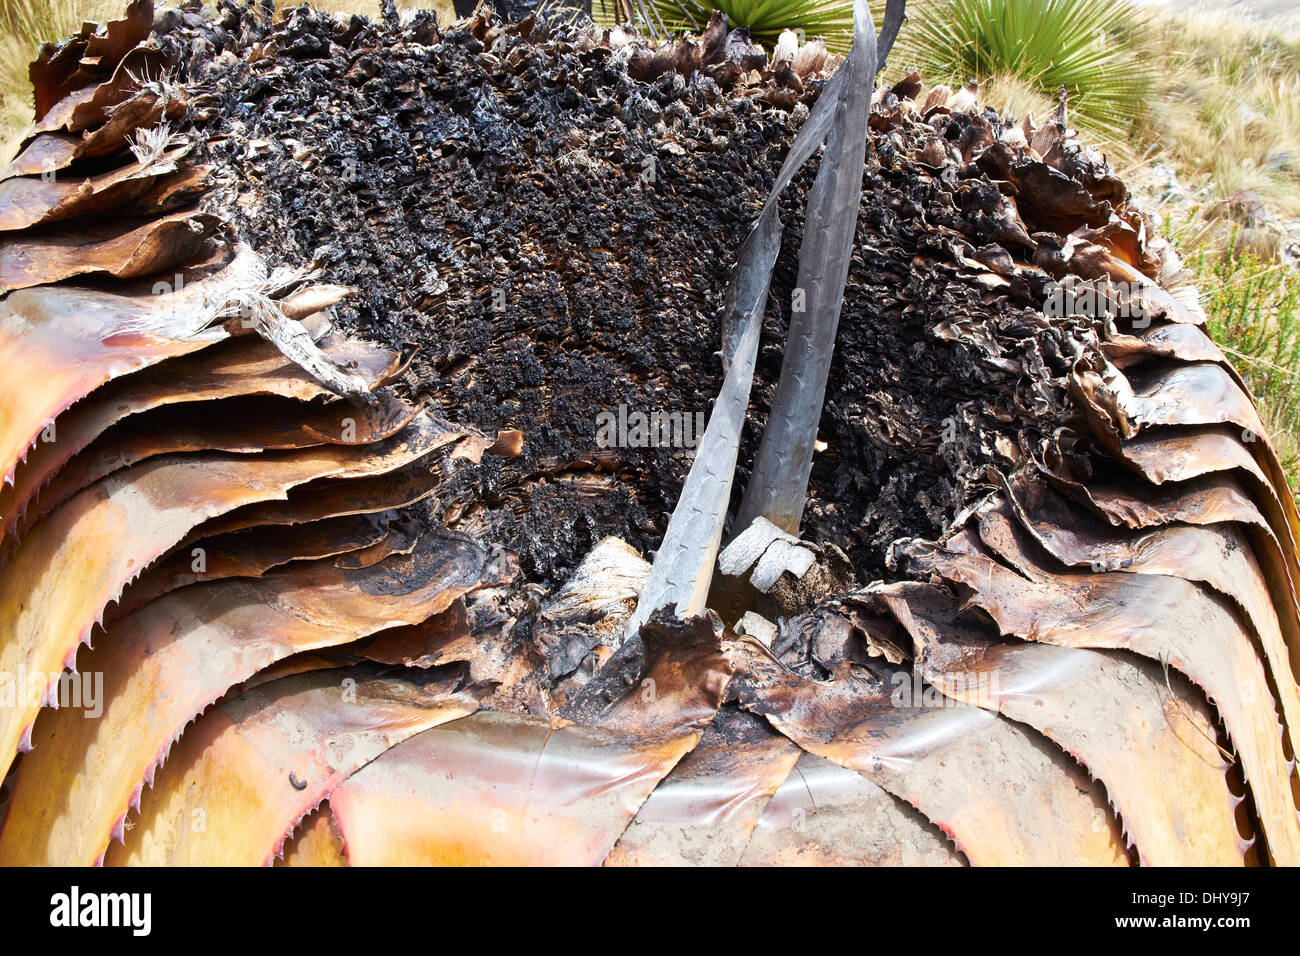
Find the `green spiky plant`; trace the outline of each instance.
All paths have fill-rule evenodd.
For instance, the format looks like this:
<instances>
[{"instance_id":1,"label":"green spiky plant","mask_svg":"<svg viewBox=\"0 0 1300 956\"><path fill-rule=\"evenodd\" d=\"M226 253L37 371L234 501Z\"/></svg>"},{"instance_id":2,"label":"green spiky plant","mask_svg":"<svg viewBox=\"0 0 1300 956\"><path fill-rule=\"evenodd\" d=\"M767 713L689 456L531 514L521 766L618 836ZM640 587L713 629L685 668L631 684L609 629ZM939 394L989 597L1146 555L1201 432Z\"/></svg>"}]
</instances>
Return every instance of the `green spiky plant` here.
<instances>
[{"instance_id":1,"label":"green spiky plant","mask_svg":"<svg viewBox=\"0 0 1300 956\"><path fill-rule=\"evenodd\" d=\"M918 66L928 79L963 83L972 78L984 84L1001 80L1026 85L1053 99L1063 84L1068 90L1075 124L1107 139L1121 140L1128 136L1149 97L1155 75L1144 54L1144 14L1125 0L930 0L910 8L911 18L899 38L898 62Z\"/></svg>"},{"instance_id":2,"label":"green spiky plant","mask_svg":"<svg viewBox=\"0 0 1300 956\"><path fill-rule=\"evenodd\" d=\"M852 37L853 19L853 0L592 0L592 15L595 22L605 25L630 21L640 24L648 23L653 30L670 34L686 31L697 32L704 27L714 10L723 11L731 25L749 28L752 38L771 49L784 29L790 29L809 37L823 37L831 51L842 52L848 49Z\"/></svg>"},{"instance_id":3,"label":"green spiky plant","mask_svg":"<svg viewBox=\"0 0 1300 956\"><path fill-rule=\"evenodd\" d=\"M919 66L927 80L965 83L968 79L1026 87L1053 102L1061 85L1067 86L1076 123L1093 134L1092 139L1121 141L1128 137L1153 88L1154 71L1144 54L1144 15L1125 0L926 0L910 5L910 17L899 38L896 65ZM809 37L824 36L829 49L840 52L848 48L852 25L851 0L593 0L593 19L603 25L632 21L644 30L671 35L703 28L714 9L725 13L732 25L748 27L755 39L771 49L784 28Z\"/></svg>"}]
</instances>

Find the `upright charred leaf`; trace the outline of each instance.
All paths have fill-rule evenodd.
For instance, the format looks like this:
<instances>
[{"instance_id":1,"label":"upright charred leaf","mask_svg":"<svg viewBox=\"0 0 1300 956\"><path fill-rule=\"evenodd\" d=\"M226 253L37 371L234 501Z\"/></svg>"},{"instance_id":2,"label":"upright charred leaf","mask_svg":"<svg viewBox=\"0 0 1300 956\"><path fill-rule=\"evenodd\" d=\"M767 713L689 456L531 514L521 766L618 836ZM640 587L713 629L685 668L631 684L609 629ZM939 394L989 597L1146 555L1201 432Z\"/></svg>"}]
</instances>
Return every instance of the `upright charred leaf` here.
<instances>
[{"instance_id":1,"label":"upright charred leaf","mask_svg":"<svg viewBox=\"0 0 1300 956\"><path fill-rule=\"evenodd\" d=\"M852 251L862 192L862 173L868 121L877 62L875 30L866 0L857 0L855 7L855 36L853 48L841 68L843 94L814 185L810 190L796 295L802 293L804 309L792 311L781 373L752 475L735 522L741 530L761 515L788 533L797 534L804 508L810 471Z\"/></svg>"}]
</instances>

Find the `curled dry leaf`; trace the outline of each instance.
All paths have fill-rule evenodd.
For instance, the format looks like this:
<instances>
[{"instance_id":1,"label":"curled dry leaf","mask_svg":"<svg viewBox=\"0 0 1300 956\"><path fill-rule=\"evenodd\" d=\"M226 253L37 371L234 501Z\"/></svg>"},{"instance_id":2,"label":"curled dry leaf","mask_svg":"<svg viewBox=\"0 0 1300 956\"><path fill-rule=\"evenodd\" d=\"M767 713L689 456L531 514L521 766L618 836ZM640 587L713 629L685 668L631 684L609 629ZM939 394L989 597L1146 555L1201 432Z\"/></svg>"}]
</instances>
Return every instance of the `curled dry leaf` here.
<instances>
[{"instance_id":1,"label":"curled dry leaf","mask_svg":"<svg viewBox=\"0 0 1300 956\"><path fill-rule=\"evenodd\" d=\"M96 223L82 222L16 238L0 237L0 293L54 282L87 273L105 273L121 278L133 278L164 272L196 259L217 222L214 216L190 211L172 214L140 224L111 221Z\"/></svg>"}]
</instances>

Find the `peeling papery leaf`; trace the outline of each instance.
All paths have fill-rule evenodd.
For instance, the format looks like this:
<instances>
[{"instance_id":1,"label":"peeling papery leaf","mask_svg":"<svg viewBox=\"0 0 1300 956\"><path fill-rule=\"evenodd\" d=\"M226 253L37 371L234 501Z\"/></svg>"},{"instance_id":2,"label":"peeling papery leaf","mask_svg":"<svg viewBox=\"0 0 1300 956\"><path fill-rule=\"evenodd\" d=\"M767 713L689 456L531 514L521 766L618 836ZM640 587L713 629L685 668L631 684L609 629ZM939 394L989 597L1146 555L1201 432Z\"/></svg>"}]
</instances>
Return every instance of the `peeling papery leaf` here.
<instances>
[{"instance_id":1,"label":"peeling papery leaf","mask_svg":"<svg viewBox=\"0 0 1300 956\"><path fill-rule=\"evenodd\" d=\"M1085 464L1050 451L1044 462L1034 458L1033 464L1055 489L1117 527L1146 528L1181 521L1198 525L1230 520L1268 532L1273 524L1266 520L1239 480L1240 472L1216 470L1178 482L1169 481L1153 486L1133 483L1127 474L1106 467L1104 461L1090 458ZM1267 510L1274 502L1265 494L1259 501Z\"/></svg>"},{"instance_id":2,"label":"peeling papery leaf","mask_svg":"<svg viewBox=\"0 0 1300 956\"><path fill-rule=\"evenodd\" d=\"M411 627L392 629L376 636L355 652L366 660L395 665L428 668L464 662L474 682L495 687L485 705L494 710L523 708L536 713L548 713L555 709L556 701L547 676L546 661L531 640L515 638L512 619L495 620L486 624L480 619L471 627L467 603L475 598L455 602L448 610ZM493 599L491 592L483 592L488 603Z\"/></svg>"},{"instance_id":3,"label":"peeling papery leaf","mask_svg":"<svg viewBox=\"0 0 1300 956\"><path fill-rule=\"evenodd\" d=\"M440 479L435 465L426 458L409 465L378 475L345 480L323 479L290 491L286 500L251 504L212 519L199 526L180 545L186 547L203 537L265 525L294 525L330 517L373 513L403 508L428 498L437 492ZM447 445L459 437L451 432Z\"/></svg>"},{"instance_id":4,"label":"peeling papery leaf","mask_svg":"<svg viewBox=\"0 0 1300 956\"><path fill-rule=\"evenodd\" d=\"M650 566L636 551L619 538L607 537L588 553L567 580L542 601L528 642L538 658L536 663L545 676L531 681L551 702L550 706L562 706L576 686L582 685L627 638L626 624L649 577ZM440 637L438 644L461 649L475 674L485 681L489 673L504 686L517 682L520 670L534 663L515 651L512 641L473 639L468 636L448 639ZM412 649L421 656L428 652Z\"/></svg>"},{"instance_id":5,"label":"peeling papery leaf","mask_svg":"<svg viewBox=\"0 0 1300 956\"><path fill-rule=\"evenodd\" d=\"M328 389L306 375L269 342L254 336L243 336L208 347L194 354L168 360L105 385L55 419L54 442L38 441L16 472L12 485L0 484L0 527L6 535L13 532L33 496L70 460L115 423L151 409L182 402L199 402L245 395L273 395L305 401L332 395ZM330 333L321 340L321 348L338 364L353 368L377 388L397 366L398 357L393 353ZM326 325L317 318L308 322L314 332L326 333Z\"/></svg>"},{"instance_id":6,"label":"peeling papery leaf","mask_svg":"<svg viewBox=\"0 0 1300 956\"><path fill-rule=\"evenodd\" d=\"M636 681L621 684L622 697L603 707L600 721L554 726L544 719L504 713L481 713L410 738L351 777L331 796L331 808L353 865L537 864L597 865L603 862L645 799L683 756L692 750L719 707L731 672L708 620L698 619L677 626L652 621L643 631L645 662Z\"/></svg>"},{"instance_id":7,"label":"peeling papery leaf","mask_svg":"<svg viewBox=\"0 0 1300 956\"><path fill-rule=\"evenodd\" d=\"M1194 429L1176 428L1150 428L1131 438L1124 440L1119 447L1119 457L1149 481L1158 485L1168 481L1183 481L1218 471L1245 470L1265 486L1270 483L1247 447L1241 440L1241 431L1227 425L1213 425Z\"/></svg>"},{"instance_id":8,"label":"peeling papery leaf","mask_svg":"<svg viewBox=\"0 0 1300 956\"><path fill-rule=\"evenodd\" d=\"M59 43L45 42L29 67L29 77L33 85L34 119L39 123L50 109L75 88L70 81L85 51L87 38L95 31L95 23L87 21L82 24L80 33Z\"/></svg>"},{"instance_id":9,"label":"peeling papery leaf","mask_svg":"<svg viewBox=\"0 0 1300 956\"><path fill-rule=\"evenodd\" d=\"M84 106L94 99L98 89L98 85L91 85L69 92L52 105L48 111L24 131L21 142L25 145L36 137L52 133L60 133L70 131L73 124L73 115L79 106Z\"/></svg>"},{"instance_id":10,"label":"peeling papery leaf","mask_svg":"<svg viewBox=\"0 0 1300 956\"><path fill-rule=\"evenodd\" d=\"M420 539L422 522L429 519L410 514L388 524L387 533L377 541L364 547L335 556L334 565L342 569L362 569L370 567L394 555L406 555L415 550ZM504 575L506 568L510 568L513 575L514 563L507 552L501 552L500 566Z\"/></svg>"},{"instance_id":11,"label":"peeling papery leaf","mask_svg":"<svg viewBox=\"0 0 1300 956\"><path fill-rule=\"evenodd\" d=\"M747 713L724 709L719 713L695 749L683 758L647 799L606 860L605 866L659 865L736 866L769 799L788 776L800 753L798 747Z\"/></svg>"},{"instance_id":12,"label":"peeling papery leaf","mask_svg":"<svg viewBox=\"0 0 1300 956\"><path fill-rule=\"evenodd\" d=\"M332 517L299 525L260 527L197 540L190 548L182 548L151 566L138 578L127 585L120 598L104 614L104 626L169 592L192 584L235 577L260 577L273 568L296 561L315 560L361 551L385 539L390 533L389 525L393 514Z\"/></svg>"},{"instance_id":13,"label":"peeling papery leaf","mask_svg":"<svg viewBox=\"0 0 1300 956\"><path fill-rule=\"evenodd\" d=\"M65 133L45 133L36 137L12 160L0 172L0 181L17 176L37 175L52 170L56 171L71 163L81 142L80 137Z\"/></svg>"},{"instance_id":14,"label":"peeling papery leaf","mask_svg":"<svg viewBox=\"0 0 1300 956\"><path fill-rule=\"evenodd\" d=\"M1087 225L1095 228L1104 226L1111 214L1110 206L1097 200L1081 183L1048 163L1031 158L1015 163L1012 170L1016 187L1016 201L1019 212L1028 220L1063 235ZM1102 247L1068 238L1065 242L1065 257L1072 271L1090 276L1115 258ZM1062 137L1060 124L1053 122L1037 132L1031 148L1045 157L1050 154L1052 141L1059 147Z\"/></svg>"},{"instance_id":15,"label":"peeling papery leaf","mask_svg":"<svg viewBox=\"0 0 1300 956\"><path fill-rule=\"evenodd\" d=\"M654 740L665 750L677 752L672 762L691 750L720 707L734 668L719 646L720 622L712 615L678 622L667 618L652 619L637 637L621 646L619 656L561 710L560 717Z\"/></svg>"},{"instance_id":16,"label":"peeling papery leaf","mask_svg":"<svg viewBox=\"0 0 1300 956\"><path fill-rule=\"evenodd\" d=\"M766 805L740 860L742 866L961 866L965 862L942 832L912 807L868 780L865 776L807 752L802 752L794 768Z\"/></svg>"},{"instance_id":17,"label":"peeling papery leaf","mask_svg":"<svg viewBox=\"0 0 1300 956\"><path fill-rule=\"evenodd\" d=\"M104 80L89 89L90 95L85 97L83 90L69 96L66 101L56 104L45 119L32 127L33 132L62 128L74 132L90 131L108 123L115 108L128 100L148 84L163 79L171 64L171 56L156 45L147 43L137 45L123 56L108 78L104 79L102 74L95 78ZM70 100L70 109L64 106Z\"/></svg>"},{"instance_id":18,"label":"peeling papery leaf","mask_svg":"<svg viewBox=\"0 0 1300 956\"><path fill-rule=\"evenodd\" d=\"M1272 532L1251 533L1257 553L1266 564L1279 563L1287 570L1291 592L1300 591L1300 558L1297 554L1296 542L1300 536L1300 522L1293 509L1286 509L1275 488L1240 439L1238 432L1229 426L1215 426L1192 431L1181 429L1153 429L1125 442L1119 452L1124 463L1154 483L1183 481L1218 472L1231 472L1247 482L1255 493L1252 497ZM1281 585L1270 580L1275 589Z\"/></svg>"},{"instance_id":19,"label":"peeling papery leaf","mask_svg":"<svg viewBox=\"0 0 1300 956\"><path fill-rule=\"evenodd\" d=\"M1117 394L1121 409L1134 430L1149 425L1192 425L1234 423L1265 440L1266 431L1251 400L1231 374L1216 363L1182 364L1168 370L1159 370L1146 366L1128 372L1127 376L1132 385L1132 394L1120 390Z\"/></svg>"},{"instance_id":20,"label":"peeling papery leaf","mask_svg":"<svg viewBox=\"0 0 1300 956\"><path fill-rule=\"evenodd\" d=\"M1137 267L1145 256L1145 224L1138 228L1113 214L1105 225L1096 228L1086 227L1075 230L1070 237L1084 242L1102 246L1123 265ZM1123 199L1122 184L1116 189L1119 194L1112 202Z\"/></svg>"},{"instance_id":21,"label":"peeling papery leaf","mask_svg":"<svg viewBox=\"0 0 1300 956\"><path fill-rule=\"evenodd\" d=\"M136 198L132 198L117 209L117 213L125 217L148 218L162 215L197 204L211 188L210 178L213 172L212 167L183 163L178 170L161 176L157 180L155 186Z\"/></svg>"},{"instance_id":22,"label":"peeling papery leaf","mask_svg":"<svg viewBox=\"0 0 1300 956\"><path fill-rule=\"evenodd\" d=\"M108 111L105 122L96 128L86 131L76 151L76 158L89 160L110 155L129 147L140 130L151 130L163 124L182 120L189 105L184 94L160 96L156 93L142 90L131 94L128 98L116 104Z\"/></svg>"},{"instance_id":23,"label":"peeling papery leaf","mask_svg":"<svg viewBox=\"0 0 1300 956\"><path fill-rule=\"evenodd\" d=\"M1056 487L1117 528L1162 529L1142 537L1148 550L1174 547L1171 538L1180 544L1164 565L1148 563L1145 569L1132 560L1127 570L1161 571L1189 579L1206 581L1243 609L1267 656L1270 671L1278 685L1276 689L1295 740L1297 704L1294 675L1300 674L1296 595L1300 568L1286 515L1267 482L1259 481L1253 500L1236 478L1242 471L1211 471L1203 477L1165 483L1143 495L1117 484L1093 482L1089 487L1048 475ZM1044 540L1049 551L1055 551L1054 543ZM1190 555L1181 559L1175 557L1180 550ZM1211 442L1211 450L1223 444ZM1228 577L1229 568L1238 573Z\"/></svg>"},{"instance_id":24,"label":"peeling papery leaf","mask_svg":"<svg viewBox=\"0 0 1300 956\"><path fill-rule=\"evenodd\" d=\"M112 71L128 53L147 40L154 27L154 0L132 0L121 19L109 20L104 26L102 32L98 31L87 38L86 47L77 70L72 73L69 79L75 83L81 79L90 79Z\"/></svg>"},{"instance_id":25,"label":"peeling papery leaf","mask_svg":"<svg viewBox=\"0 0 1300 956\"><path fill-rule=\"evenodd\" d=\"M1297 558L1296 543L1300 541L1300 515L1287 478L1281 467L1281 463L1270 445L1253 446L1257 461L1267 472L1271 480L1271 493L1261 496L1260 506L1269 516L1270 525L1279 529L1276 533L1280 541L1290 541L1290 546L1286 550L1286 555L1293 568L1292 582L1296 590L1300 593L1300 562ZM1281 510L1281 520L1274 517L1275 510ZM1284 525L1290 533L1280 530Z\"/></svg>"},{"instance_id":26,"label":"peeling papery leaf","mask_svg":"<svg viewBox=\"0 0 1300 956\"><path fill-rule=\"evenodd\" d=\"M143 413L115 427L71 460L39 493L16 526L20 536L38 519L86 487L108 475L157 456L199 451L249 454L262 451L285 450L332 444L360 447L387 439L401 431L420 412L388 393L367 406L357 407L342 401L309 404L276 397L238 397L207 402L177 404Z\"/></svg>"},{"instance_id":27,"label":"peeling papery leaf","mask_svg":"<svg viewBox=\"0 0 1300 956\"><path fill-rule=\"evenodd\" d=\"M354 477L397 469L428 454L446 434L422 415L399 436L371 446L327 446L259 455L194 454L154 459L115 474L77 495L35 527L10 559L0 580L0 673L32 675L40 690L48 689L50 678L73 660L77 647L88 639L107 602L116 599L125 585L202 521L252 502L282 499L290 487L323 477ZM40 705L26 699L0 713L0 768L7 769ZM67 581L78 581L76 589L68 590Z\"/></svg>"},{"instance_id":28,"label":"peeling papery leaf","mask_svg":"<svg viewBox=\"0 0 1300 956\"><path fill-rule=\"evenodd\" d=\"M861 668L842 668L833 681L821 683L803 679L784 668L755 641L744 639L726 645L738 671L736 683L742 705L763 716L805 750L849 768L913 806L951 838L973 865L1127 865L1121 836L1102 789L1089 781L1074 761L1034 732L988 711L951 701L942 706L927 706L923 692L913 692L911 673L893 669L876 674Z\"/></svg>"},{"instance_id":29,"label":"peeling papery leaf","mask_svg":"<svg viewBox=\"0 0 1300 956\"><path fill-rule=\"evenodd\" d=\"M472 661L478 642L469 627L465 602L457 601L445 611L409 628L396 628L377 635L358 650L366 659L379 663L399 666L424 668L440 666L459 661ZM481 680L476 668L470 668L476 682Z\"/></svg>"},{"instance_id":30,"label":"peeling papery leaf","mask_svg":"<svg viewBox=\"0 0 1300 956\"><path fill-rule=\"evenodd\" d=\"M1210 337L1197 326L1185 324L1159 325L1138 335L1111 333L1101 345L1101 352L1118 368L1123 370L1135 364L1155 359L1173 359L1189 363L1226 363L1227 359Z\"/></svg>"},{"instance_id":31,"label":"peeling papery leaf","mask_svg":"<svg viewBox=\"0 0 1300 956\"><path fill-rule=\"evenodd\" d=\"M104 864L158 866L267 865L277 856L297 822L348 776L396 744L417 733L469 714L478 709L474 695L458 689L456 680L422 675L379 677L355 668L285 678L229 697L187 730L145 794L121 845L110 845ZM204 817L203 829L192 826L196 811Z\"/></svg>"},{"instance_id":32,"label":"peeling papery leaf","mask_svg":"<svg viewBox=\"0 0 1300 956\"><path fill-rule=\"evenodd\" d=\"M1280 544L1294 590L1300 591L1300 561L1297 557L1296 542L1300 541L1300 515L1276 453L1259 432L1220 424L1198 428L1179 441L1170 430L1158 430L1156 439L1144 444L1141 435L1126 441L1114 452L1134 467L1166 483L1150 507L1137 502L1136 495L1114 487L1086 495L1088 505L1113 522L1139 526L1156 522L1155 509L1167 511L1164 521L1181 520L1202 523L1212 520L1234 520L1269 531ZM1249 472L1259 493L1248 496L1238 479L1241 471ZM1167 483L1186 476L1181 486L1170 487ZM1212 518L1213 514L1234 513L1233 517ZM1077 497L1078 489L1066 488Z\"/></svg>"},{"instance_id":33,"label":"peeling papery leaf","mask_svg":"<svg viewBox=\"0 0 1300 956\"><path fill-rule=\"evenodd\" d=\"M1227 787L1228 764L1214 742L1215 719L1203 696L1177 673L1165 678L1160 666L1132 655L1001 640L986 623L959 611L955 598L931 585L903 584L876 589L871 595L888 608L916 642L923 679L952 699L997 712L1039 731L1080 762L1092 776L1101 781L1144 865L1196 865L1241 866L1246 845L1238 833L1235 812L1239 800Z\"/></svg>"},{"instance_id":34,"label":"peeling papery leaf","mask_svg":"<svg viewBox=\"0 0 1300 956\"><path fill-rule=\"evenodd\" d=\"M197 259L218 221L213 215L188 211L168 215L142 224L117 220L79 221L72 225L61 225L38 231L30 230L15 236L0 235L0 294L18 289L47 284L83 274L104 273L121 278L133 278L175 269Z\"/></svg>"},{"instance_id":35,"label":"peeling papery leaf","mask_svg":"<svg viewBox=\"0 0 1300 956\"><path fill-rule=\"evenodd\" d=\"M367 660L352 652L357 643L336 647L298 652L274 662L239 684L239 690L244 691L290 677L326 671L344 671L348 668L368 665ZM340 683L347 673L340 673Z\"/></svg>"},{"instance_id":36,"label":"peeling papery leaf","mask_svg":"<svg viewBox=\"0 0 1300 956\"><path fill-rule=\"evenodd\" d=\"M1239 482L1230 473L1216 473L1182 483L1168 483L1142 493L1143 488L1106 481L1097 481L1087 484L1064 481L1049 473L1047 477L1058 489L1116 527L1137 529L1155 527L1178 521L1200 525L1224 522L1234 522L1268 531L1269 525Z\"/></svg>"},{"instance_id":37,"label":"peeling papery leaf","mask_svg":"<svg viewBox=\"0 0 1300 956\"><path fill-rule=\"evenodd\" d=\"M13 292L0 301L0 348L6 359L6 374L0 381L0 482L11 482L15 466L61 412L105 382L169 358L193 352L227 337L225 329L207 329L201 303L204 293L220 288L240 267L237 260L207 278L191 277L181 290L156 296L128 296L72 287L35 288Z\"/></svg>"},{"instance_id":38,"label":"peeling papery leaf","mask_svg":"<svg viewBox=\"0 0 1300 956\"><path fill-rule=\"evenodd\" d=\"M80 707L45 709L33 734L34 749L24 757L0 843L0 859L85 865L98 859L131 803L189 722L233 686L279 660L299 652L341 645L387 628L412 624L442 611L468 590L495 583L499 573L491 556L470 539L444 531L431 532L412 555L392 558L364 570L345 571L326 561L276 570L257 580L238 579L194 586L172 593L123 618L78 662L81 674L103 674L102 715L88 720ZM64 812L52 819L48 809L57 806Z\"/></svg>"},{"instance_id":39,"label":"peeling papery leaf","mask_svg":"<svg viewBox=\"0 0 1300 956\"><path fill-rule=\"evenodd\" d=\"M917 571L933 573L969 591L968 602L988 612L1004 635L1068 647L1125 649L1178 669L1206 692L1225 724L1252 791L1271 855L1280 864L1300 861L1300 832L1291 790L1291 765L1283 751L1282 735L1267 675L1249 634L1226 600L1189 582L1167 576L1116 572L1098 573L1050 569L1014 540L998 553L1022 574L982 554L953 552L918 543L907 546L908 566Z\"/></svg>"},{"instance_id":40,"label":"peeling papery leaf","mask_svg":"<svg viewBox=\"0 0 1300 956\"><path fill-rule=\"evenodd\" d=\"M161 59L161 53L155 49L141 48L154 28L154 6L151 0L132 0L122 19L108 21L101 30L94 22L85 21L78 35L59 44L45 43L28 71L33 85L34 115L38 124L47 119L46 114L63 101L73 91L84 88L89 95L94 93L96 84L112 75L120 75L130 71L118 69L123 60L133 56L137 67L142 54L149 53L149 59Z\"/></svg>"},{"instance_id":41,"label":"peeling papery leaf","mask_svg":"<svg viewBox=\"0 0 1300 956\"><path fill-rule=\"evenodd\" d=\"M1159 363L1144 365L1123 373L1111 365L1102 374L1076 371L1071 378L1071 389L1087 408L1103 415L1100 421L1105 422L1123 438L1130 438L1147 426L1234 424L1266 443L1265 430L1252 401L1229 372L1215 363L1177 364Z\"/></svg>"},{"instance_id":42,"label":"peeling papery leaf","mask_svg":"<svg viewBox=\"0 0 1300 956\"><path fill-rule=\"evenodd\" d=\"M808 194L805 229L800 250L796 295L803 293L803 302L792 310L780 376L747 488L736 518L736 527L743 530L761 515L786 532L797 535L805 504L814 446L820 421L861 201L868 118L877 65L874 23L866 0L854 0L854 45L837 74L843 74L842 99L836 106L835 122L829 131L818 174Z\"/></svg>"},{"instance_id":43,"label":"peeling papery leaf","mask_svg":"<svg viewBox=\"0 0 1300 956\"><path fill-rule=\"evenodd\" d=\"M228 337L225 328L209 328L212 321L211 302L226 300L232 288L243 288L262 267L255 254L244 248L152 288L145 282L126 287L134 294L122 295L66 286L19 290L0 300L0 343L10 364L9 373L0 383L0 481L12 482L14 467L37 440L57 441L57 430L50 427L57 415L103 383L170 358L189 354Z\"/></svg>"},{"instance_id":44,"label":"peeling papery leaf","mask_svg":"<svg viewBox=\"0 0 1300 956\"><path fill-rule=\"evenodd\" d=\"M0 181L0 232L19 230L72 218L105 214L139 201L158 185L159 178L174 172L178 163L189 151L188 145L170 149L148 162L136 161L121 168L79 179L45 181L39 178L17 177Z\"/></svg>"},{"instance_id":45,"label":"peeling papery leaf","mask_svg":"<svg viewBox=\"0 0 1300 956\"><path fill-rule=\"evenodd\" d=\"M1112 279L1125 283L1127 287L1133 290L1142 315L1162 315L1170 321L1204 326L1207 316L1198 308L1191 308L1127 262L1113 256L1106 256L1102 266Z\"/></svg>"},{"instance_id":46,"label":"peeling papery leaf","mask_svg":"<svg viewBox=\"0 0 1300 956\"><path fill-rule=\"evenodd\" d=\"M236 261L244 264L239 282L231 282L205 296L202 328L221 323L254 330L277 347L284 355L335 393L359 404L371 404L375 400L364 377L336 363L316 345L313 334L299 322L302 317L325 309L355 291L347 287L335 285L310 286L317 273L310 270L268 270L266 263L243 242L235 247ZM194 170L186 170L181 177L190 175Z\"/></svg>"}]
</instances>

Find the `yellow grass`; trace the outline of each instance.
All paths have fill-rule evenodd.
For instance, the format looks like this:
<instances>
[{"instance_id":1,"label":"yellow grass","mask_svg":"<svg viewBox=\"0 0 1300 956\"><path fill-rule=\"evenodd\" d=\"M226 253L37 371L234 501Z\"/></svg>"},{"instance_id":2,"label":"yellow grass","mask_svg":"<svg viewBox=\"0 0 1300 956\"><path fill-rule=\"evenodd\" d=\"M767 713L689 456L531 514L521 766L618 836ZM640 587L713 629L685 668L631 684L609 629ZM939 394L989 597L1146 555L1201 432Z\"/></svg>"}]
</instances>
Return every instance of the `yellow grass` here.
<instances>
[{"instance_id":1,"label":"yellow grass","mask_svg":"<svg viewBox=\"0 0 1300 956\"><path fill-rule=\"evenodd\" d=\"M110 3L105 0L0 0L0 128L0 155L11 156L19 134L32 118L28 65L43 42L59 40L76 31L83 19L102 20L105 16L125 7L125 3Z\"/></svg>"},{"instance_id":2,"label":"yellow grass","mask_svg":"<svg viewBox=\"0 0 1300 956\"><path fill-rule=\"evenodd\" d=\"M1272 210L1287 218L1300 217L1300 40L1275 32L1270 27L1221 12L1164 13L1154 19L1155 38L1164 80L1138 133L1143 157L1160 157L1171 163L1189 188L1208 186L1212 196L1222 201L1242 189L1256 192ZM1218 213L1211 206L1205 213L1212 217Z\"/></svg>"}]
</instances>

